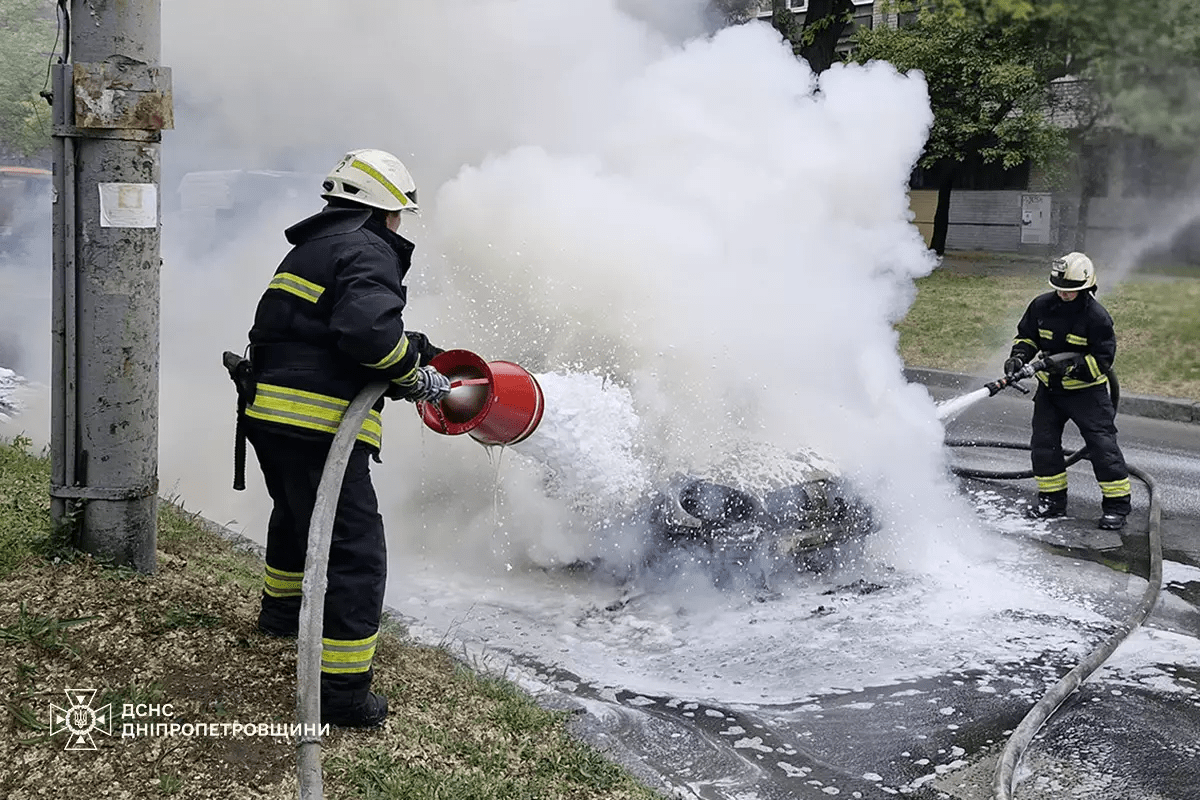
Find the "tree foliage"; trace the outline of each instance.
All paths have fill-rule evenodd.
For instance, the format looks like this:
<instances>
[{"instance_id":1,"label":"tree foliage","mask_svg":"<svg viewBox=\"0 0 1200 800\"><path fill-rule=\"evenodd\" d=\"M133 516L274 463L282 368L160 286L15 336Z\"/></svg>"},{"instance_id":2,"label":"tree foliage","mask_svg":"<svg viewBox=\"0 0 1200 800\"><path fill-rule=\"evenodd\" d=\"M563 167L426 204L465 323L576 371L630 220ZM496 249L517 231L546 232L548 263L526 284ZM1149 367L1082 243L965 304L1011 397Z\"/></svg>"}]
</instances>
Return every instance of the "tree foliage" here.
<instances>
[{"instance_id":1,"label":"tree foliage","mask_svg":"<svg viewBox=\"0 0 1200 800\"><path fill-rule=\"evenodd\" d=\"M50 108L38 94L46 84L47 66L56 36L55 22L45 0L0 0L0 151L19 156L31 156L45 149L49 145Z\"/></svg>"},{"instance_id":2,"label":"tree foliage","mask_svg":"<svg viewBox=\"0 0 1200 800\"><path fill-rule=\"evenodd\" d=\"M1111 127L1154 140L1167 148L1193 150L1200 135L1200 41L1200 22L1195 3L1187 0L1141 0L1137 3L1125 3L1114 0L1072 0L1080 30L1075 46L1080 75L1090 83L1101 102Z\"/></svg>"},{"instance_id":3,"label":"tree foliage","mask_svg":"<svg viewBox=\"0 0 1200 800\"><path fill-rule=\"evenodd\" d=\"M920 163L928 168L945 162L960 163L976 152L985 163L999 162L1008 169L1028 160L1038 164L1050 163L1064 152L1067 138L1047 113L1050 103L1050 81L1064 72L1061 52L1053 45L1049 24L1039 19L993 21L965 12L962 7L940 5L920 9L914 22L899 28L883 26L857 32L852 59L862 64L874 60L888 61L902 72L921 71L927 83L935 120Z\"/></svg>"},{"instance_id":4,"label":"tree foliage","mask_svg":"<svg viewBox=\"0 0 1200 800\"><path fill-rule=\"evenodd\" d=\"M1026 24L1040 25L1059 52L1064 74L1077 78L1089 88L1091 103L1098 113L1096 120L1105 127L1152 140L1170 149L1193 149L1200 136L1200 105L1195 101L1200 95L1200 17L1194 0L960 0L938 0L945 14L987 25Z\"/></svg>"},{"instance_id":5,"label":"tree foliage","mask_svg":"<svg viewBox=\"0 0 1200 800\"><path fill-rule=\"evenodd\" d=\"M710 0L710 7L728 24L738 24L746 22L754 18L760 6L759 0Z\"/></svg>"}]
</instances>

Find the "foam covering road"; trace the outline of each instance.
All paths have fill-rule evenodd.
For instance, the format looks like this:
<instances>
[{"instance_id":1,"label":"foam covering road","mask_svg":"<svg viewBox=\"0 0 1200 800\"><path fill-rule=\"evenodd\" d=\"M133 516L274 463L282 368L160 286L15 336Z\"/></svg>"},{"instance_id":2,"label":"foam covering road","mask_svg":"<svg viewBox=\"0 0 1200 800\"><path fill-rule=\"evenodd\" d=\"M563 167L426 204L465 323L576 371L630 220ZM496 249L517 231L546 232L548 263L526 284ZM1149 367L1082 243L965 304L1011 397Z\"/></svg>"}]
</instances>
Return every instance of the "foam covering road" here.
<instances>
[{"instance_id":1,"label":"foam covering road","mask_svg":"<svg viewBox=\"0 0 1200 800\"><path fill-rule=\"evenodd\" d=\"M710 594L693 587L619 587L582 575L535 571L488 582L427 567L391 580L407 589L394 600L419 635L446 643L486 666L503 669L550 705L576 710L575 728L671 796L727 800L844 797L990 798L995 759L1011 730L1047 689L1108 635L1136 604L1145 586L1145 490L1135 488L1135 514L1123 536L1095 529L1100 498L1086 462L1072 468L1072 518L1047 523L1026 521L1019 515L1032 490L1031 482L964 481L961 488L987 532L980 540L948 546L940 567L925 571L888 563L873 546L846 549L826 573L777 577L769 591ZM1200 640L1200 513L1200 427L1121 416L1119 423L1127 458L1159 481L1164 511L1165 589L1153 616L1067 701L1032 744L1020 768L1017 798L1180 799L1200 797ZM1027 438L1029 400L1005 394L979 403L948 423L948 436L1021 441ZM1024 469L1028 455L1021 451L955 451L954 463L994 469Z\"/></svg>"}]
</instances>

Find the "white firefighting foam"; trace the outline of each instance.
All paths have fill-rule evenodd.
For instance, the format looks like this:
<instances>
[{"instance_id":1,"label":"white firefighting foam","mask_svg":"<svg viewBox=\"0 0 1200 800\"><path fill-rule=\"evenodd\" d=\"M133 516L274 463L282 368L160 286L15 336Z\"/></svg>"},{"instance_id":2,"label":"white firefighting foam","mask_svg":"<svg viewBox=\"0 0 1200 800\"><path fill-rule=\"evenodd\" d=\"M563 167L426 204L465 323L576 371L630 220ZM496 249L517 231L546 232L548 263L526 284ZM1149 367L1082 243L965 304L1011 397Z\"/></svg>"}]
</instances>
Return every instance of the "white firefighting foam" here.
<instances>
[{"instance_id":1,"label":"white firefighting foam","mask_svg":"<svg viewBox=\"0 0 1200 800\"><path fill-rule=\"evenodd\" d=\"M271 210L259 230L203 259L185 258L164 229L163 482L224 521L235 517L251 536L262 537L265 499L252 476L248 494L234 497L214 476L227 473L233 413L213 421L227 433L194 441L194 409L232 405L230 385L219 369L194 369L243 343L257 295L287 247L278 230L318 208L318 177L349 147L382 147L403 157L418 181L424 214L401 229L418 244L405 323L443 345L517 362L536 374L597 375L626 390L643 439L636 454L653 469L683 469L715 460L732 440L768 441L786 452L812 446L853 475L890 522L880 548L898 560L938 559L938 525L970 530L973 516L947 482L938 423L927 391L904 381L894 328L933 261L911 219L905 187L932 120L921 76L901 76L886 64L834 67L817 81L770 27L757 22L706 34L704 0L582 0L571 5L534 0L476 0L455 4L396 4L365 0L355 8L380 23L356 29L354 45L320 61L294 42L324 42L346 22L340 4L316 1L289 19L289 37L272 36L277 15L221 0L199 13L182 3L163 4L164 62L176 69L178 114L189 118L164 156L164 172L236 166L313 172L314 194ZM586 555L592 540L563 532L573 525L571 503L545 494L541 475L508 458L495 469L464 436L453 442L423 429L410 409L394 403L386 415L384 463L376 472L393 547L496 568L520 554ZM578 426L539 456L586 470L572 453L595 452L623 433ZM265 58L296 92L263 93L245 79L251 58ZM393 73L398 40L406 63L421 64L421 81L362 80ZM612 490L643 478L614 470ZM538 435L556 437L553 413ZM240 24L214 27L223 10Z\"/></svg>"},{"instance_id":2,"label":"white firefighting foam","mask_svg":"<svg viewBox=\"0 0 1200 800\"><path fill-rule=\"evenodd\" d=\"M512 446L515 451L544 466L547 493L564 499L574 511L597 521L607 514L634 507L651 487L650 469L637 454L640 443L638 421L628 389L612 384L599 375L545 373L535 376L544 394L545 408L541 422L529 439Z\"/></svg>"},{"instance_id":3,"label":"white firefighting foam","mask_svg":"<svg viewBox=\"0 0 1200 800\"><path fill-rule=\"evenodd\" d=\"M11 370L0 367L0 422L7 422L22 408L17 398L17 390L25 383L23 379Z\"/></svg>"},{"instance_id":4,"label":"white firefighting foam","mask_svg":"<svg viewBox=\"0 0 1200 800\"><path fill-rule=\"evenodd\" d=\"M974 517L947 482L939 426L927 391L904 381L893 328L932 261L911 221L905 185L932 121L923 81L883 65L834 67L817 81L769 26L756 23L705 34L703 0L584 0L569 4L530 0L476 0L455 4L400 4L363 0L354 12L379 24L356 25L353 46L336 46L337 58L312 59L312 48L348 22L341 3L313 2L289 18L289 37L277 37L278 14L230 0L214 0L201 11L181 2L163 4L163 62L175 69L179 127L163 154L166 179L197 168L272 168L314 173L313 193L267 209L258 228L199 257L181 251L187 217L168 205L179 183L164 184L161 479L194 508L262 539L268 506L251 460L250 491L239 496L228 489L233 420L232 388L219 363L221 350L241 350L257 298L287 246L279 230L319 207L319 175L348 148L373 145L399 153L417 174L425 215L402 230L418 243L406 323L439 343L516 361L537 374L598 375L626 391L641 434L637 456L650 469L685 469L715 460L732 439L766 440L786 451L812 446L855 477L904 545L885 553L898 560L942 559L938 529L970 530ZM587 555L588 539L572 540L570 503L546 495L541 475L510 459L495 470L472 443L429 433L406 404L388 409L379 493L396 550L443 550L462 563L507 564L516 552ZM562 435L540 458L578 469L577 480L594 485L577 453L599 453L620 431L605 425ZM405 63L421 65L421 81L364 79L393 74L400 50ZM613 470L611 491L657 477ZM244 78L270 62L274 92ZM549 441L556 435L553 412L540 434ZM506 526L503 549L490 546L500 524Z\"/></svg>"}]
</instances>

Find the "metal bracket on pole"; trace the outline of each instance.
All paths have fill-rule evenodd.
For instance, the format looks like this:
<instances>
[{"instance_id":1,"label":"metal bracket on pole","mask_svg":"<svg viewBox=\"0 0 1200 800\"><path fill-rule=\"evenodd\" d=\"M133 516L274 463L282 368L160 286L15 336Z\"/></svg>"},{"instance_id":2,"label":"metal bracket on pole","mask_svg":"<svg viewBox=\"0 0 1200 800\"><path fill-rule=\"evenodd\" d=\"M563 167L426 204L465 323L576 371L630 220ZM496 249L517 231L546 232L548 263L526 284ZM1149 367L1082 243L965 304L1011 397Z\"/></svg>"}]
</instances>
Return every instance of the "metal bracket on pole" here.
<instances>
[{"instance_id":1,"label":"metal bracket on pole","mask_svg":"<svg viewBox=\"0 0 1200 800\"><path fill-rule=\"evenodd\" d=\"M133 129L96 129L65 125L52 127L52 137L62 138L119 140L152 143L161 143L161 132L156 130L149 131Z\"/></svg>"},{"instance_id":2,"label":"metal bracket on pole","mask_svg":"<svg viewBox=\"0 0 1200 800\"><path fill-rule=\"evenodd\" d=\"M157 495L159 485L157 479L151 484L138 487L117 487L73 486L51 485L50 494L51 498L68 499L97 500L117 501L136 500Z\"/></svg>"}]
</instances>

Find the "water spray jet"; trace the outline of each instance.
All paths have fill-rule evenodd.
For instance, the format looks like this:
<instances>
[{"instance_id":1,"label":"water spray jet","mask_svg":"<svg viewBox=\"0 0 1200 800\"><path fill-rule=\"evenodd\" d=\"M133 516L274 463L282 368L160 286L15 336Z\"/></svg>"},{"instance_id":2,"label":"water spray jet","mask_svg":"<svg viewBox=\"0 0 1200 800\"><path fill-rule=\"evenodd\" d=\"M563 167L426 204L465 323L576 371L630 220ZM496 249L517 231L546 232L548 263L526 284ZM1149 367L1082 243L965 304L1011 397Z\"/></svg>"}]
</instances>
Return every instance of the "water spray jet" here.
<instances>
[{"instance_id":1,"label":"water spray jet","mask_svg":"<svg viewBox=\"0 0 1200 800\"><path fill-rule=\"evenodd\" d=\"M939 404L937 408L936 415L939 420L946 420L983 399L994 396L1006 388L1011 388L1028 395L1030 391L1019 382L1034 376L1037 372L1064 369L1078 357L1078 353L1068 352L1044 357L1031 361L1016 373L1009 374L988 383L983 387Z\"/></svg>"}]
</instances>

